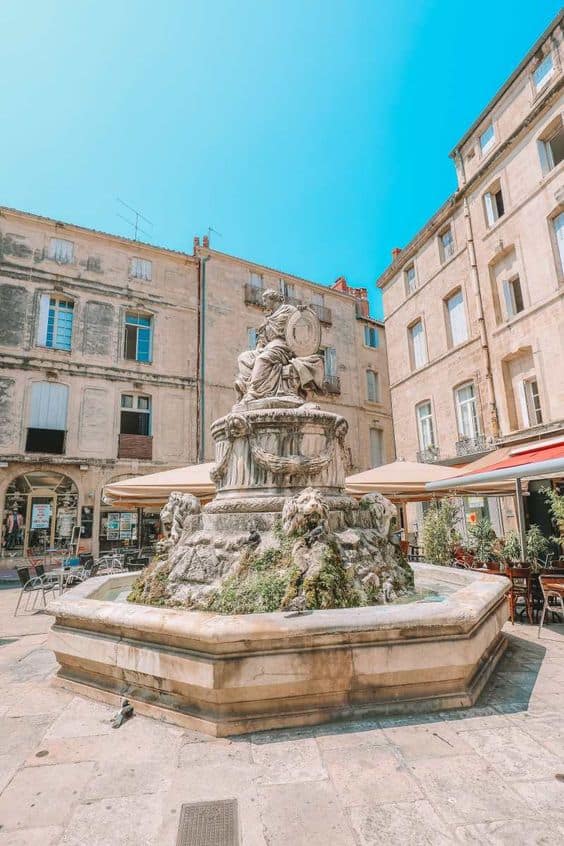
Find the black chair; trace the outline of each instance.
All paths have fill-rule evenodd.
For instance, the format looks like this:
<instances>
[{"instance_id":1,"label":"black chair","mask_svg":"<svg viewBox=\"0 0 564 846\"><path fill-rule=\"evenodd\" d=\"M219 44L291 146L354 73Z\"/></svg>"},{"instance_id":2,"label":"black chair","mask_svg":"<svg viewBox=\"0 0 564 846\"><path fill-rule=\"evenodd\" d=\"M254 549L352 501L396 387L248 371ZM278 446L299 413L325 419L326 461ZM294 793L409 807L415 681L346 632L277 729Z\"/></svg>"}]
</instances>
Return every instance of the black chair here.
<instances>
[{"instance_id":1,"label":"black chair","mask_svg":"<svg viewBox=\"0 0 564 846\"><path fill-rule=\"evenodd\" d=\"M35 607L39 593L42 596L44 605L46 605L45 594L55 590L55 585L47 581L45 575L40 575L31 577L30 571L28 567L17 568L17 574L20 582L21 588L14 614L16 617L22 599L25 593L27 597L26 610L29 608L30 596L35 593L32 609Z\"/></svg>"}]
</instances>

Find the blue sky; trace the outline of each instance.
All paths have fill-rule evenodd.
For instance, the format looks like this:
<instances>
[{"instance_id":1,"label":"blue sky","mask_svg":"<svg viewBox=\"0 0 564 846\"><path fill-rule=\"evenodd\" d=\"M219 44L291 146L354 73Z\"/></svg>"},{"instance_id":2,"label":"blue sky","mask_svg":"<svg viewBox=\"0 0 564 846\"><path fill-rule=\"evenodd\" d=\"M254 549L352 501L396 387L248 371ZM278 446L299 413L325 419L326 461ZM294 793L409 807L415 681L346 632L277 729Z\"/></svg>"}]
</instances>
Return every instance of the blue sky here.
<instances>
[{"instance_id":1,"label":"blue sky","mask_svg":"<svg viewBox=\"0 0 564 846\"><path fill-rule=\"evenodd\" d=\"M152 220L148 241L191 252L193 236L212 226L223 236L212 235L212 247L327 284L344 274L351 284L368 285L375 315L382 315L373 280L387 267L392 246L405 244L456 186L448 152L559 10L558 2L413 0L192 0L23 0L1 3L2 93L0 104L0 203L127 236L132 230L119 216L118 195Z\"/></svg>"}]
</instances>

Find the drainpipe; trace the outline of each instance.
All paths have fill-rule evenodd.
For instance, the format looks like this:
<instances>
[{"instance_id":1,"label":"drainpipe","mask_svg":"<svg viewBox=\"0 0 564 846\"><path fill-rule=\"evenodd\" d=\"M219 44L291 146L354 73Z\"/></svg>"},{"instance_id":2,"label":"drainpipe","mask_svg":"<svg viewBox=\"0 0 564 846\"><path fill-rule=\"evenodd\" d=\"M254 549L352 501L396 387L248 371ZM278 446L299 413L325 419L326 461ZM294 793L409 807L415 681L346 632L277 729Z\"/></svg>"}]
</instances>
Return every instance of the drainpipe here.
<instances>
[{"instance_id":1,"label":"drainpipe","mask_svg":"<svg viewBox=\"0 0 564 846\"><path fill-rule=\"evenodd\" d=\"M520 478L515 478L515 495L518 527L521 549L521 559L524 563L526 560L526 526L522 486Z\"/></svg>"},{"instance_id":2,"label":"drainpipe","mask_svg":"<svg viewBox=\"0 0 564 846\"><path fill-rule=\"evenodd\" d=\"M199 332L198 355L199 362L197 402L198 403L197 412L198 425L197 438L197 455L199 464L205 461L205 351L206 305L206 265L210 257L209 255L204 257L200 257L199 268Z\"/></svg>"},{"instance_id":3,"label":"drainpipe","mask_svg":"<svg viewBox=\"0 0 564 846\"><path fill-rule=\"evenodd\" d=\"M493 379L489 346L485 321L479 275L476 258L470 210L467 197L463 199L463 211L465 222L468 255L470 264L471 277L474 290L477 311L480 340L485 360L485 373L487 388L487 396L490 413L490 421L492 434L496 439L500 433L498 412ZM463 165L459 152L457 153L463 184L465 180Z\"/></svg>"}]
</instances>

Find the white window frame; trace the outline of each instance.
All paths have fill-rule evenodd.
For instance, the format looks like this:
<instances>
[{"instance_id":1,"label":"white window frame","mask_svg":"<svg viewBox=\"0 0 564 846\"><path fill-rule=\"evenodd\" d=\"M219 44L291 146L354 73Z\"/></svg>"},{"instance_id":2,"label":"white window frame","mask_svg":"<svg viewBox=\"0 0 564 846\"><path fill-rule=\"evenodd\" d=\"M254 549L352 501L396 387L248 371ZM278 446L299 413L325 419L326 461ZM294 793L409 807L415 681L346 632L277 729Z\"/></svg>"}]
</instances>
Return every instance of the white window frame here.
<instances>
[{"instance_id":1,"label":"white window frame","mask_svg":"<svg viewBox=\"0 0 564 846\"><path fill-rule=\"evenodd\" d=\"M150 260L139 257L132 257L130 261L130 277L144 281L152 281L152 261Z\"/></svg>"},{"instance_id":2,"label":"white window frame","mask_svg":"<svg viewBox=\"0 0 564 846\"><path fill-rule=\"evenodd\" d=\"M427 400L416 404L416 415L420 449L422 452L437 447L436 442L434 420L431 400ZM422 414L421 411L428 408L428 413Z\"/></svg>"},{"instance_id":3,"label":"white window frame","mask_svg":"<svg viewBox=\"0 0 564 846\"><path fill-rule=\"evenodd\" d=\"M453 227L450 224L441 231L438 236L439 240L440 253L441 263L445 263L453 257L456 251ZM445 245L445 236L450 236L447 243Z\"/></svg>"},{"instance_id":4,"label":"white window frame","mask_svg":"<svg viewBox=\"0 0 564 846\"><path fill-rule=\"evenodd\" d=\"M327 347L322 349L322 352L324 363L325 378L335 378L337 375L337 367L336 348L332 347Z\"/></svg>"},{"instance_id":5,"label":"white window frame","mask_svg":"<svg viewBox=\"0 0 564 846\"><path fill-rule=\"evenodd\" d=\"M495 134L495 128L493 122L490 123L483 132L479 135L479 145L482 157L483 155L484 157L495 144L496 139ZM489 137L484 141L485 137L489 135Z\"/></svg>"},{"instance_id":6,"label":"white window frame","mask_svg":"<svg viewBox=\"0 0 564 846\"><path fill-rule=\"evenodd\" d=\"M71 264L74 260L74 242L66 239L56 238L50 238L48 257L52 260L60 264Z\"/></svg>"},{"instance_id":7,"label":"white window frame","mask_svg":"<svg viewBox=\"0 0 564 846\"><path fill-rule=\"evenodd\" d=\"M451 293L445 300L445 306L448 322L448 332L450 344L453 348L466 342L469 336L464 294L461 287ZM461 310L454 313L454 306L450 306L456 298L458 301L455 305Z\"/></svg>"},{"instance_id":8,"label":"white window frame","mask_svg":"<svg viewBox=\"0 0 564 846\"><path fill-rule=\"evenodd\" d=\"M49 294L41 294L39 304L39 312L36 337L36 341L37 345L50 349L56 349L68 352L72 350L72 339L74 324L74 308L75 304L73 300L67 297L63 297ZM59 345L56 342L60 317L62 313L71 314L71 325L70 342L68 347ZM50 345L47 338L51 311L53 311L53 318L54 322L53 331L53 341ZM60 307L64 303L69 303L73 305L71 309ZM54 306L50 301L55 300Z\"/></svg>"},{"instance_id":9,"label":"white window frame","mask_svg":"<svg viewBox=\"0 0 564 846\"><path fill-rule=\"evenodd\" d=\"M538 64L532 73L532 82L536 93L540 92L548 83L555 73L555 67L552 53L548 53ZM548 71L544 72L543 71L544 66L549 66Z\"/></svg>"},{"instance_id":10,"label":"white window frame","mask_svg":"<svg viewBox=\"0 0 564 846\"><path fill-rule=\"evenodd\" d=\"M121 412L131 412L148 415L147 436L152 436L152 399L150 395L129 393L121 394L120 403L120 435L121 433ZM147 400L148 404L148 408L143 408L139 407L139 400ZM123 404L126 397L132 400L132 405Z\"/></svg>"},{"instance_id":11,"label":"white window frame","mask_svg":"<svg viewBox=\"0 0 564 846\"><path fill-rule=\"evenodd\" d=\"M564 210L551 219L552 234L553 234L557 258L559 263L557 268L559 280L564 277Z\"/></svg>"},{"instance_id":12,"label":"white window frame","mask_svg":"<svg viewBox=\"0 0 564 846\"><path fill-rule=\"evenodd\" d=\"M250 271L249 282L251 288L258 290L264 290L264 279L263 275L258 273L254 271Z\"/></svg>"},{"instance_id":13,"label":"white window frame","mask_svg":"<svg viewBox=\"0 0 564 846\"><path fill-rule=\"evenodd\" d=\"M366 381L367 401L373 403L380 403L380 395L379 374L370 368L365 371L366 375Z\"/></svg>"},{"instance_id":14,"label":"white window frame","mask_svg":"<svg viewBox=\"0 0 564 846\"><path fill-rule=\"evenodd\" d=\"M481 434L480 429L475 384L471 381L459 386L455 390L455 398L459 437L462 438L477 438ZM467 398L462 398L461 393L469 388L471 389L471 395ZM465 431L465 423L466 419L470 421L469 431ZM464 412L469 409L467 417Z\"/></svg>"},{"instance_id":15,"label":"white window frame","mask_svg":"<svg viewBox=\"0 0 564 846\"><path fill-rule=\"evenodd\" d=\"M423 320L419 319L413 323L408 327L412 364L414 370L418 370L428 364L428 354L425 329ZM420 327L420 333L415 334L415 330Z\"/></svg>"},{"instance_id":16,"label":"white window frame","mask_svg":"<svg viewBox=\"0 0 564 846\"><path fill-rule=\"evenodd\" d=\"M521 402L523 415L526 426L532 427L543 423L543 412L540 392L537 375L533 374L522 380L520 384ZM536 391L532 386L536 386Z\"/></svg>"},{"instance_id":17,"label":"white window frame","mask_svg":"<svg viewBox=\"0 0 564 846\"><path fill-rule=\"evenodd\" d=\"M282 295L285 299L294 300L296 299L295 284L281 277L279 280L279 290Z\"/></svg>"},{"instance_id":18,"label":"white window frame","mask_svg":"<svg viewBox=\"0 0 564 846\"><path fill-rule=\"evenodd\" d=\"M413 293L417 290L418 284L416 269L414 263L412 263L405 269L404 274L406 297Z\"/></svg>"},{"instance_id":19,"label":"white window frame","mask_svg":"<svg viewBox=\"0 0 564 846\"><path fill-rule=\"evenodd\" d=\"M552 121L545 128L538 138L538 146L541 168L544 175L548 174L557 166L561 165L563 160L556 165L554 159L551 143L557 135L564 134L564 123L562 113Z\"/></svg>"},{"instance_id":20,"label":"white window frame","mask_svg":"<svg viewBox=\"0 0 564 846\"><path fill-rule=\"evenodd\" d=\"M506 319L510 320L518 314L522 313L525 309L525 303L523 293L523 289L519 275L515 275L510 278L503 280L502 285ZM522 308L518 308L517 298L515 294L515 283L518 284L521 298Z\"/></svg>"},{"instance_id":21,"label":"white window frame","mask_svg":"<svg viewBox=\"0 0 564 846\"><path fill-rule=\"evenodd\" d=\"M500 180L497 180L489 189L483 196L486 220L488 228L493 227L498 220L505 215L505 203L502 186ZM498 194L501 194L501 203L503 211L500 212L498 206L496 198Z\"/></svg>"}]
</instances>

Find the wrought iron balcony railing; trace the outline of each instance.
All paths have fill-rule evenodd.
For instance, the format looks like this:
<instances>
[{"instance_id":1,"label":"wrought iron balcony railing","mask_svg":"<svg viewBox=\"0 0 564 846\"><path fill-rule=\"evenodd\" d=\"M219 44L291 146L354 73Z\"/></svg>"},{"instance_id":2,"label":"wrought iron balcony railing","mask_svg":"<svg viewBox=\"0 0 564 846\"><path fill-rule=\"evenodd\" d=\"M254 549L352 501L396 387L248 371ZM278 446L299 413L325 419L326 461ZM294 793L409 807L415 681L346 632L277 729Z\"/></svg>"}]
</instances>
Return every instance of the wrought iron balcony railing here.
<instances>
[{"instance_id":1,"label":"wrought iron balcony railing","mask_svg":"<svg viewBox=\"0 0 564 846\"><path fill-rule=\"evenodd\" d=\"M264 289L247 283L244 288L244 295L245 303L250 304L261 306L263 305L262 295L263 296Z\"/></svg>"},{"instance_id":2,"label":"wrought iron balcony railing","mask_svg":"<svg viewBox=\"0 0 564 846\"><path fill-rule=\"evenodd\" d=\"M317 315L321 323L328 325L332 325L332 313L331 309L321 304L311 303L310 307Z\"/></svg>"},{"instance_id":3,"label":"wrought iron balcony railing","mask_svg":"<svg viewBox=\"0 0 564 846\"><path fill-rule=\"evenodd\" d=\"M417 461L424 463L432 463L440 461L440 450L438 446L433 445L417 452Z\"/></svg>"},{"instance_id":4,"label":"wrought iron balcony railing","mask_svg":"<svg viewBox=\"0 0 564 846\"><path fill-rule=\"evenodd\" d=\"M326 376L323 383L323 388L325 393L332 394L340 394L341 390L340 383L340 378L337 376Z\"/></svg>"},{"instance_id":5,"label":"wrought iron balcony railing","mask_svg":"<svg viewBox=\"0 0 564 846\"><path fill-rule=\"evenodd\" d=\"M494 444L488 442L486 436L482 435L477 435L472 437L468 436L461 436L455 445L456 455L461 456L471 455L487 451L494 448Z\"/></svg>"}]
</instances>

